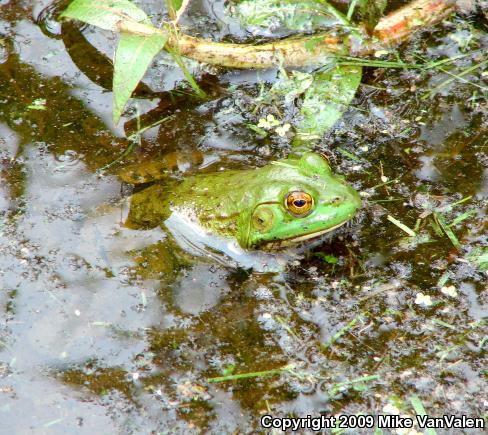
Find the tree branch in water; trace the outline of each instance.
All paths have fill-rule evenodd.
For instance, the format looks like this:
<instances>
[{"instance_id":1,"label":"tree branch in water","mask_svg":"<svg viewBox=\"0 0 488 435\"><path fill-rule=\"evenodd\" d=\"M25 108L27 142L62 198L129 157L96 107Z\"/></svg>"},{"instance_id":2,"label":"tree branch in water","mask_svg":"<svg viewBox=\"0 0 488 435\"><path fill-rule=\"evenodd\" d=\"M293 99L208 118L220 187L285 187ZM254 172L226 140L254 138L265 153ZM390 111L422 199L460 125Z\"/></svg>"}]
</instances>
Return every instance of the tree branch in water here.
<instances>
[{"instance_id":1,"label":"tree branch in water","mask_svg":"<svg viewBox=\"0 0 488 435\"><path fill-rule=\"evenodd\" d=\"M204 63L233 68L255 68L260 69L276 67L282 59L284 66L291 67L299 67L324 63L324 59L329 55L339 54L344 55L365 56L377 50L400 43L410 38L414 33L439 23L455 10L456 5L454 0L416 0L411 3L397 10L382 18L374 29L372 37L367 36L363 30L364 37L360 40L356 37L350 36L340 37L328 34L317 34L298 37L292 37L273 42L260 44L241 44L214 42L179 33L173 33L167 44L168 48L178 51L181 55ZM120 21L118 27L120 31L136 34L147 35L163 32L163 30L132 21Z\"/></svg>"}]
</instances>

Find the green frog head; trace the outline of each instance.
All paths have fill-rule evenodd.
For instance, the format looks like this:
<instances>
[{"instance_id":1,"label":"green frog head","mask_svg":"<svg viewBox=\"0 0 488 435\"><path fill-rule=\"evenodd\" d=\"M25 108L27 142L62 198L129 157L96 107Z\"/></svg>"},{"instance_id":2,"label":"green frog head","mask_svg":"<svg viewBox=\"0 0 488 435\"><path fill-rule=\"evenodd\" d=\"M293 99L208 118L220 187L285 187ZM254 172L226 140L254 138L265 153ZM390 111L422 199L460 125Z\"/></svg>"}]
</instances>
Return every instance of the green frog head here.
<instances>
[{"instance_id":1,"label":"green frog head","mask_svg":"<svg viewBox=\"0 0 488 435\"><path fill-rule=\"evenodd\" d=\"M271 165L265 181L255 188L256 202L240 215L237 238L241 246L249 248L258 247L277 248L320 236L337 228L352 218L361 206L361 202L358 193L339 176L333 174L327 160L318 154L307 153L302 158L279 161Z\"/></svg>"},{"instance_id":2,"label":"green frog head","mask_svg":"<svg viewBox=\"0 0 488 435\"><path fill-rule=\"evenodd\" d=\"M301 157L284 159L256 169L226 171L208 174L200 174L186 179L181 183L170 188L163 183L133 195L128 222L162 222L173 213L178 213L199 224L208 232L236 240L243 249L275 249L319 236L340 226L352 218L361 206L359 195L341 176L334 175L326 159L316 153L306 153Z\"/></svg>"}]
</instances>

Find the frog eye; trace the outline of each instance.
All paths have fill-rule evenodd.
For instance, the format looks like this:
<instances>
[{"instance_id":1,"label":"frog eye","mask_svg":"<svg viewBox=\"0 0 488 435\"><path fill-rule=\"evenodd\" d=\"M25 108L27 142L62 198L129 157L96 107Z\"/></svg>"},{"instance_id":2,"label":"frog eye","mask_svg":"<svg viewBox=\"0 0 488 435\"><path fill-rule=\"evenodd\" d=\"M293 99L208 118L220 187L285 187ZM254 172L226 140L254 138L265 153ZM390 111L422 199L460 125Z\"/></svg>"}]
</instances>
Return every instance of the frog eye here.
<instances>
[{"instance_id":1,"label":"frog eye","mask_svg":"<svg viewBox=\"0 0 488 435\"><path fill-rule=\"evenodd\" d=\"M288 193L285 200L285 206L289 212L293 215L297 217L303 217L307 215L311 212L314 203L311 195L305 192L301 191L294 191Z\"/></svg>"}]
</instances>

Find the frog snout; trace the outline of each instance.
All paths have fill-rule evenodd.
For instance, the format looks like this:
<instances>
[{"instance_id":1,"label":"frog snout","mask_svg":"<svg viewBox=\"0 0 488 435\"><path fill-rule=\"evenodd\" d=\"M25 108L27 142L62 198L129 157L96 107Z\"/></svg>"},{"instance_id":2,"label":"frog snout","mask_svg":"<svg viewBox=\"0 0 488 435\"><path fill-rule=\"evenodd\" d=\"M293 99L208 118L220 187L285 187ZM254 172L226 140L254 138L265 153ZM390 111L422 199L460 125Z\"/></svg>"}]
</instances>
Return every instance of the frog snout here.
<instances>
[{"instance_id":1,"label":"frog snout","mask_svg":"<svg viewBox=\"0 0 488 435\"><path fill-rule=\"evenodd\" d=\"M338 206L336 207L348 205L355 209L359 209L361 206L361 200L358 194L354 189L350 188L345 189L338 192L334 192L335 194L330 198L322 202L323 205L330 206Z\"/></svg>"},{"instance_id":2,"label":"frog snout","mask_svg":"<svg viewBox=\"0 0 488 435\"><path fill-rule=\"evenodd\" d=\"M338 205L342 203L347 200L347 197L344 195L336 195L331 198L326 200L322 202L322 205Z\"/></svg>"}]
</instances>

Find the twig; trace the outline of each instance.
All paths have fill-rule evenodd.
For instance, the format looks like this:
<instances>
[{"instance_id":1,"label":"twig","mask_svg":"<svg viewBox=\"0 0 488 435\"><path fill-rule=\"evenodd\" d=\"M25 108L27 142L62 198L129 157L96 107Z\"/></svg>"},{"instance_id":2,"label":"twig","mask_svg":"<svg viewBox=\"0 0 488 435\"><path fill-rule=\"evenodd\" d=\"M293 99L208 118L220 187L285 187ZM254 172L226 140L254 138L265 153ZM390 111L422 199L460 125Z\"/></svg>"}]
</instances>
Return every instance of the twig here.
<instances>
[{"instance_id":1,"label":"twig","mask_svg":"<svg viewBox=\"0 0 488 435\"><path fill-rule=\"evenodd\" d=\"M181 17L187 8L190 2L190 0L183 0L182 4L181 5L176 14L176 16L173 22L174 25L176 26L178 23Z\"/></svg>"}]
</instances>

